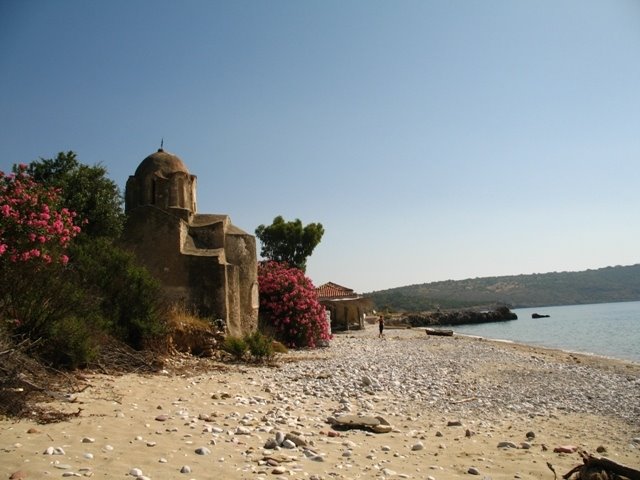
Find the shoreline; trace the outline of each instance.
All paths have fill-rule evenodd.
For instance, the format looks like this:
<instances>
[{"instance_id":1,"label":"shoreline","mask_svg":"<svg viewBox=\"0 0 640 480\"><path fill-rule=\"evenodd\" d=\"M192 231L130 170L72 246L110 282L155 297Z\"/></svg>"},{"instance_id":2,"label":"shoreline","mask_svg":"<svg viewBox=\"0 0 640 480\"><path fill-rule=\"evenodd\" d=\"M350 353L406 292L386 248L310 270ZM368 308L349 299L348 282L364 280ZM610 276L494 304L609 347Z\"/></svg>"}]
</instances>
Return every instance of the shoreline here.
<instances>
[{"instance_id":1,"label":"shoreline","mask_svg":"<svg viewBox=\"0 0 640 480\"><path fill-rule=\"evenodd\" d=\"M401 478L441 480L468 477L472 470L491 480L552 478L547 462L561 475L582 462L577 453L555 453L554 448L567 445L603 455L634 468L640 467L640 364L513 343L461 337L430 337L414 329L388 329L385 339L377 339L377 329L337 333L329 348L295 351L279 358L277 366L230 364L213 360L176 357L167 361L164 373L151 375L122 375L84 374L89 387L77 394L75 403L52 402L52 406L69 411L83 408L78 417L58 424L38 425L28 420L0 420L0 474L7 478L20 470L29 479L76 474L103 478L184 479L231 478L246 479L295 478L314 480L365 478ZM393 427L390 433L375 434L361 430L335 431L325 420L342 414L383 416ZM307 441L307 447L266 449L264 445L278 433L297 435ZM65 452L59 455L43 454L51 447ZM192 473L179 473L186 466Z\"/></svg>"},{"instance_id":2,"label":"shoreline","mask_svg":"<svg viewBox=\"0 0 640 480\"><path fill-rule=\"evenodd\" d=\"M499 343L514 345L519 345L526 348L546 350L563 354L592 358L598 360L614 362L618 363L635 365L640 367L640 362L628 359L624 359L596 353L590 352L577 351L559 348L550 347L542 345L525 343L520 341L487 337L481 336L454 332L454 335Z\"/></svg>"},{"instance_id":3,"label":"shoreline","mask_svg":"<svg viewBox=\"0 0 640 480\"><path fill-rule=\"evenodd\" d=\"M533 343L527 343L520 340L515 340L496 338L486 336L471 334L456 332L455 329L456 326L435 326L431 327L391 327L391 329L419 329L434 328L449 329L454 331L454 335L470 337L471 338L481 338L487 340L499 342L519 344L533 348L539 348L559 351L571 354L600 357L601 358L640 365L640 360L616 357L600 353L566 349L559 347L549 346Z\"/></svg>"},{"instance_id":4,"label":"shoreline","mask_svg":"<svg viewBox=\"0 0 640 480\"><path fill-rule=\"evenodd\" d=\"M441 326L423 327L397 326L385 326L385 332L391 331L395 332L405 330L423 331L429 328L448 330L453 330L453 336L462 337L474 340L479 340L503 344L520 346L524 348L536 349L553 352L582 357L591 358L605 362L611 362L625 364L629 364L640 368L640 361L615 357L591 352L578 351L524 342L515 340L503 339L464 333L455 332L455 326ZM354 334L360 330L351 330L347 331L334 332L334 334L340 335L345 334Z\"/></svg>"}]
</instances>

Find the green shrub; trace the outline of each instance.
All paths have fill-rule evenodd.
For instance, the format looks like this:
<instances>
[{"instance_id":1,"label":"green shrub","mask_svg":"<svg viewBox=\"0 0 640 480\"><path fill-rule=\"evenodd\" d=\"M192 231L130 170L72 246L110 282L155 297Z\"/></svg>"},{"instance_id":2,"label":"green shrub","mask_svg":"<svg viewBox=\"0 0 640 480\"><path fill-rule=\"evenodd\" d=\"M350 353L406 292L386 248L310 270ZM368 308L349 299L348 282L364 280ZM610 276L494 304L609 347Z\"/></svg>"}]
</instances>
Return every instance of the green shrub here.
<instances>
[{"instance_id":1,"label":"green shrub","mask_svg":"<svg viewBox=\"0 0 640 480\"><path fill-rule=\"evenodd\" d=\"M271 360L275 354L272 339L257 330L255 332L245 335L244 340L248 346L249 352L256 361L260 361Z\"/></svg>"},{"instance_id":2,"label":"green shrub","mask_svg":"<svg viewBox=\"0 0 640 480\"><path fill-rule=\"evenodd\" d=\"M98 345L86 319L80 319L76 317L68 317L57 322L51 326L50 333L45 347L40 356L42 356L56 365L74 369L85 366L97 357L98 349Z\"/></svg>"},{"instance_id":3,"label":"green shrub","mask_svg":"<svg viewBox=\"0 0 640 480\"><path fill-rule=\"evenodd\" d=\"M234 336L227 336L224 341L222 345L222 350L233 356L234 360L241 361L247 352L249 347L246 341L242 338Z\"/></svg>"},{"instance_id":4,"label":"green shrub","mask_svg":"<svg viewBox=\"0 0 640 480\"><path fill-rule=\"evenodd\" d=\"M144 267L138 265L133 254L120 248L108 239L96 239L73 247L72 251L74 266L78 273L80 283L92 293L98 303L101 314L107 320L109 333L136 349L140 349L165 332L165 323L161 317L160 285Z\"/></svg>"}]
</instances>

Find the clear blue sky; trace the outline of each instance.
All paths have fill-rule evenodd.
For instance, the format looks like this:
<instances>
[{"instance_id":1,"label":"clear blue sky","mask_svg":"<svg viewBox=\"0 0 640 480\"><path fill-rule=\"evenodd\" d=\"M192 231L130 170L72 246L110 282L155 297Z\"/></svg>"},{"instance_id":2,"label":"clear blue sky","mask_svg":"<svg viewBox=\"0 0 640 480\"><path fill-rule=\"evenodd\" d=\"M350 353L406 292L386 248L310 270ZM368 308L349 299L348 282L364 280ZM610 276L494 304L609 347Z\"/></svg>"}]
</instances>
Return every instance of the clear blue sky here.
<instances>
[{"instance_id":1,"label":"clear blue sky","mask_svg":"<svg viewBox=\"0 0 640 480\"><path fill-rule=\"evenodd\" d=\"M640 2L636 0L468 0L168 1L0 0L0 170L72 149L84 164L102 163L122 189L138 164L164 140L165 149L180 156L198 180L198 212L229 214L236 225L252 233L259 224L270 224L275 216L323 224L327 233L310 259L307 272L317 286L329 280L363 292L438 280L593 268L640 263Z\"/></svg>"}]
</instances>

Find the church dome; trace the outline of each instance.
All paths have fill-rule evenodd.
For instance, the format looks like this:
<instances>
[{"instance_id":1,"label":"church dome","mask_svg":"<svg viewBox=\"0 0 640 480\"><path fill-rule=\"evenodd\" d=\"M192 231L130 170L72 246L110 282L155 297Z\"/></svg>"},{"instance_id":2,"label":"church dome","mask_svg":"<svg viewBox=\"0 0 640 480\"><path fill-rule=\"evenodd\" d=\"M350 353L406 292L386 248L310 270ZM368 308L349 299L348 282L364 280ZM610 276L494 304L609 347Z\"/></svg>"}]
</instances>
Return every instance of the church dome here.
<instances>
[{"instance_id":1,"label":"church dome","mask_svg":"<svg viewBox=\"0 0 640 480\"><path fill-rule=\"evenodd\" d=\"M140 164L136 170L134 177L141 178L156 174L166 178L174 173L180 172L190 174L182 160L176 155L166 152L161 147L158 151L146 157Z\"/></svg>"}]
</instances>

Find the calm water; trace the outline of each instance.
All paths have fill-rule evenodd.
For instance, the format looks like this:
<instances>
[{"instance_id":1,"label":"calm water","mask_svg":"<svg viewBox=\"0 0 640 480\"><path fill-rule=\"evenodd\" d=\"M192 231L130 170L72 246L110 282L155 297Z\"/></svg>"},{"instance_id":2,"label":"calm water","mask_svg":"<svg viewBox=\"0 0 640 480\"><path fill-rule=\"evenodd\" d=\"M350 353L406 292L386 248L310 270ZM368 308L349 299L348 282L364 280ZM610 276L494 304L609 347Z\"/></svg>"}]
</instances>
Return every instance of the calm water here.
<instances>
[{"instance_id":1,"label":"calm water","mask_svg":"<svg viewBox=\"0 0 640 480\"><path fill-rule=\"evenodd\" d=\"M616 303L569 306L558 306L515 309L518 319L513 321L489 323L476 325L463 325L454 327L455 332L488 338L508 340L526 344L548 347L570 351L587 353L640 362L640 302L622 302ZM549 314L551 318L531 319L531 313Z\"/></svg>"}]
</instances>

